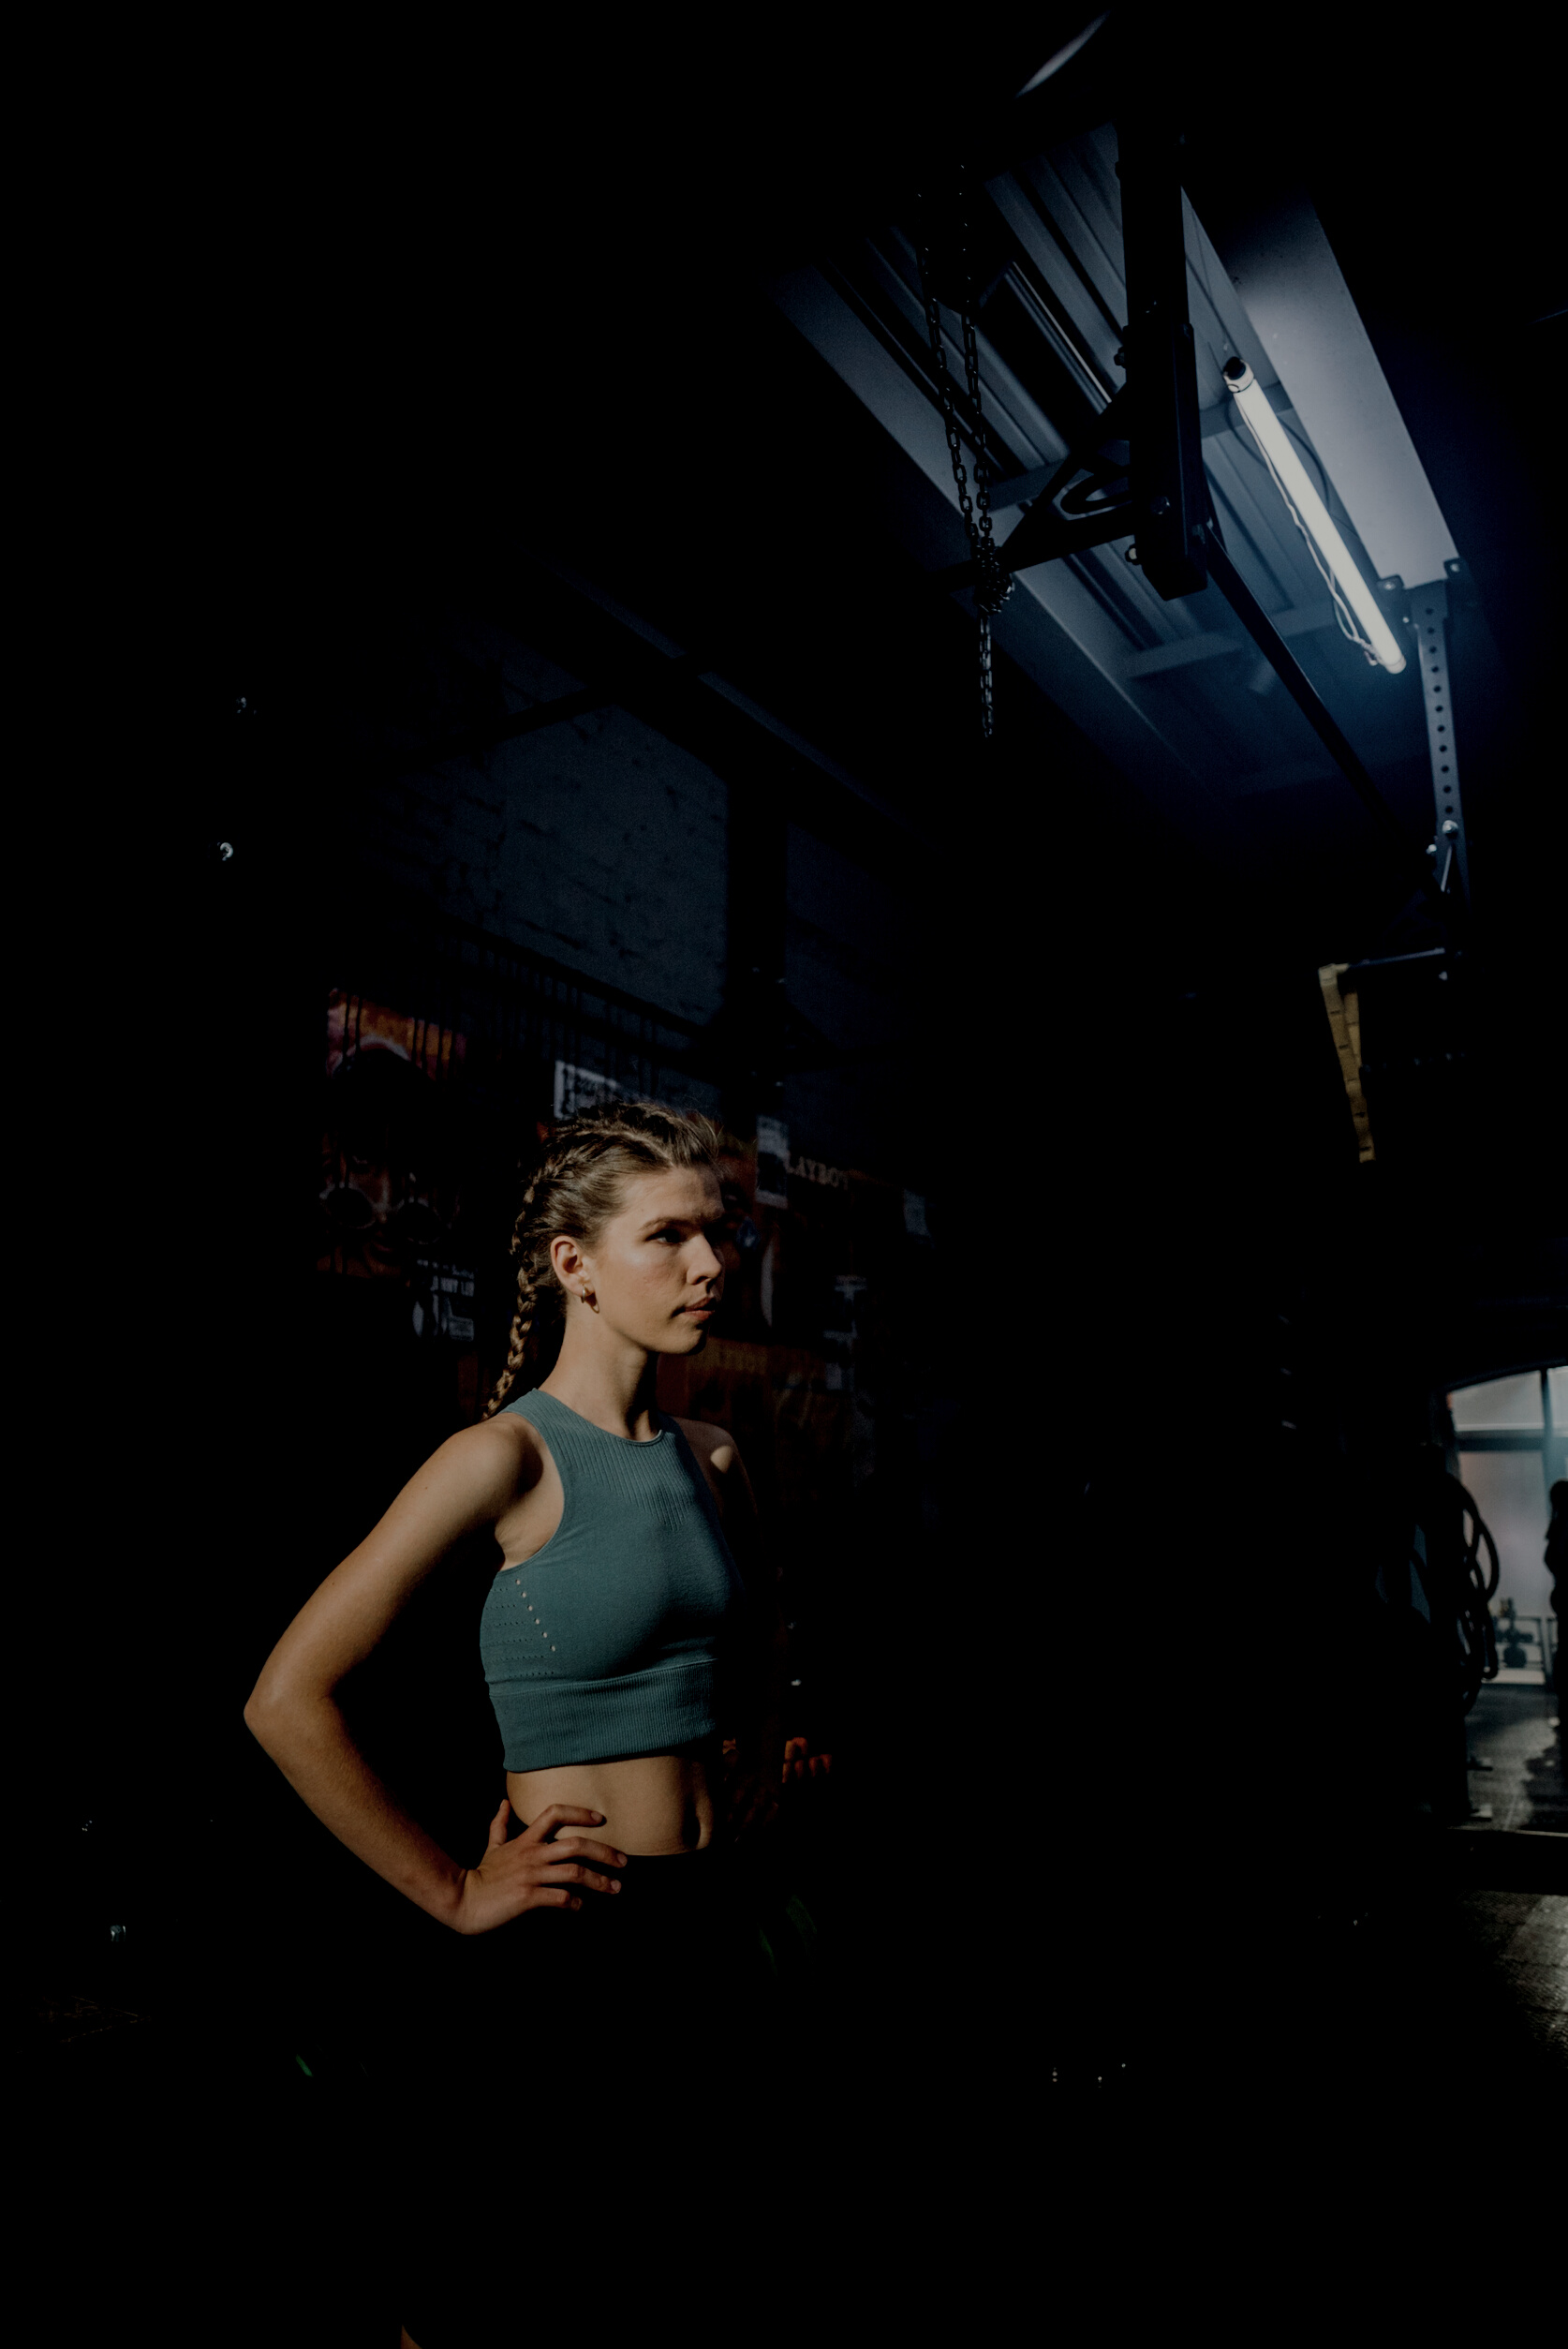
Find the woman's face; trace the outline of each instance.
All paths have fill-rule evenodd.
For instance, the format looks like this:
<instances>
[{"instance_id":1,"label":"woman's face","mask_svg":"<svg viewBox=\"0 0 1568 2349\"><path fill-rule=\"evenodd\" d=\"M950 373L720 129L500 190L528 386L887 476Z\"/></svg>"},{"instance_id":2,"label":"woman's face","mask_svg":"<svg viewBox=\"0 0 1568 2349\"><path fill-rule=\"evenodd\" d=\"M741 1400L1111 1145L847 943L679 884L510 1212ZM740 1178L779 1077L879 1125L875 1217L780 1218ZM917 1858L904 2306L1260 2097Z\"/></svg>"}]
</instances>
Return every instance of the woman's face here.
<instances>
[{"instance_id":1,"label":"woman's face","mask_svg":"<svg viewBox=\"0 0 1568 2349\"><path fill-rule=\"evenodd\" d=\"M568 1287L588 1287L596 1300L601 1323L629 1341L655 1353L690 1354L702 1346L722 1281L722 1264L716 1246L724 1212L718 1174L709 1167L648 1173L629 1182L621 1207L591 1246L581 1251L576 1271L557 1254L557 1268Z\"/></svg>"}]
</instances>

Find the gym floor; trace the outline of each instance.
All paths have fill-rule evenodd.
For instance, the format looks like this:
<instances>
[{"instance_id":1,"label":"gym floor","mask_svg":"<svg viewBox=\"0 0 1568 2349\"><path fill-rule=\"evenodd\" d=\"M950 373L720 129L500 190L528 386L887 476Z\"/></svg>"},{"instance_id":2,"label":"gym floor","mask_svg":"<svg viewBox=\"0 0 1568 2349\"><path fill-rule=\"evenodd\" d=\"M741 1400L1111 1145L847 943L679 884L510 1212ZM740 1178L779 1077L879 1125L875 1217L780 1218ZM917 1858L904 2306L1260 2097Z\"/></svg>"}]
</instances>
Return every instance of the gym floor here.
<instances>
[{"instance_id":1,"label":"gym floor","mask_svg":"<svg viewBox=\"0 0 1568 2349\"><path fill-rule=\"evenodd\" d=\"M1568 1792L1565 1789L1560 1742L1551 1725L1556 1717L1556 1697L1543 1687L1493 1684L1482 1687L1469 1718L1472 1803L1492 1814L1487 1824L1497 1830L1568 1833Z\"/></svg>"}]
</instances>

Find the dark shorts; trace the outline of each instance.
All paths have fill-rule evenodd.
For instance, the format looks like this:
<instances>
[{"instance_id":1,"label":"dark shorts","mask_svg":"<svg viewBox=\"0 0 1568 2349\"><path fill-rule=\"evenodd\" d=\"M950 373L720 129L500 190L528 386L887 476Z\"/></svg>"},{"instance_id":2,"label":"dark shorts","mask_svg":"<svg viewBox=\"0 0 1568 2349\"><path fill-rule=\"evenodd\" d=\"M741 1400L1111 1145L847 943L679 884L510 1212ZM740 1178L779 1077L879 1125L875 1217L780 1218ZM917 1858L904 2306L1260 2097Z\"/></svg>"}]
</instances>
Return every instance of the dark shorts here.
<instances>
[{"instance_id":1,"label":"dark shorts","mask_svg":"<svg viewBox=\"0 0 1568 2349\"><path fill-rule=\"evenodd\" d=\"M391 2233L407 2327L421 2349L482 2349L521 2337L546 2309L592 2313L591 2275L623 2280L635 2234L645 2255L690 2253L699 2240L726 2256L745 2238L743 2176L760 2179L790 2063L789 2004L761 1917L758 1888L732 1855L715 1851L628 1861L617 1896L584 1894L580 1911L532 1911L491 1935L431 1944L430 1959L381 2069L381 2104L394 2208Z\"/></svg>"}]
</instances>

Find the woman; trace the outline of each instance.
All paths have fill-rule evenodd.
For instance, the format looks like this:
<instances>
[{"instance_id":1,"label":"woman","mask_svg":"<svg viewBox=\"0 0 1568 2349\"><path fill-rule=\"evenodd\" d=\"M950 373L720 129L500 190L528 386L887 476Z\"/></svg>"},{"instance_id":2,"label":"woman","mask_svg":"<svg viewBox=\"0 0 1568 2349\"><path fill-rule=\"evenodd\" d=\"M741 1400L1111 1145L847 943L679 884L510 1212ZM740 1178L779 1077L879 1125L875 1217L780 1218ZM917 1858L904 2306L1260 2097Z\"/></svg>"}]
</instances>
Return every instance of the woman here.
<instances>
[{"instance_id":1,"label":"woman","mask_svg":"<svg viewBox=\"0 0 1568 2349\"><path fill-rule=\"evenodd\" d=\"M483 1957L450 1971L450 2011L416 2055L399 2100L399 2158L421 2180L407 2197L407 2342L422 2349L510 2338L518 2314L508 2278L475 2254L496 2193L540 2210L566 2172L605 2158L605 2113L644 2113L633 2194L617 2223L678 2215L702 2237L716 2222L717 2160L733 2157L760 2097L758 1944L735 1884L734 1831L766 1821L781 1747L776 1692L783 1627L757 1568L756 1507L734 1441L718 1427L662 1418L654 1400L658 1357L699 1351L723 1280L710 1235L723 1219L717 1134L704 1121L644 1103L612 1103L559 1127L513 1231L518 1300L505 1369L482 1421L443 1443L362 1543L329 1576L276 1644L244 1712L253 1732L317 1816L362 1861ZM504 1746L508 1787L477 1863L451 1856L400 1806L353 1743L337 1693L448 1551L488 1527L497 1558L480 1626L481 1649ZM732 1725L739 1761L726 1802L721 1753Z\"/></svg>"}]
</instances>

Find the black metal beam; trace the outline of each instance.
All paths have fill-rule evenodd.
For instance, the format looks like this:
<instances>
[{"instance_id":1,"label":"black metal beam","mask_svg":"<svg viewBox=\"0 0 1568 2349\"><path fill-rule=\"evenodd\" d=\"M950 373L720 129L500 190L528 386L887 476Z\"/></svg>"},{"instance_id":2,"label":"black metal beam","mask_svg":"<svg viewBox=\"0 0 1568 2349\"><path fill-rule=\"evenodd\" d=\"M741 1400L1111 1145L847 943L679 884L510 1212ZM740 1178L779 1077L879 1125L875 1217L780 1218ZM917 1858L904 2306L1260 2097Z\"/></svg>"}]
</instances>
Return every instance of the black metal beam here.
<instances>
[{"instance_id":1,"label":"black metal beam","mask_svg":"<svg viewBox=\"0 0 1568 2349\"><path fill-rule=\"evenodd\" d=\"M1137 523L1132 507L1127 503L1102 513L1065 519L1043 500L1000 547L1001 570L1010 574L1132 534ZM977 572L973 561L967 561L925 574L925 583L933 589L948 592L975 584ZM1021 559L1014 559L1014 542L1018 542ZM1032 528L1038 514L1041 527Z\"/></svg>"},{"instance_id":2,"label":"black metal beam","mask_svg":"<svg viewBox=\"0 0 1568 2349\"><path fill-rule=\"evenodd\" d=\"M1194 343L1189 319L1180 141L1175 127L1146 100L1131 108L1119 128L1124 252L1131 307L1126 337L1127 379L1094 423L1093 435L1072 448L1000 551L1003 570L1013 576L1033 566L1136 533L1140 566L1163 600L1197 593L1207 584L1206 527L1212 512L1202 453L1203 424L1198 403ZM1080 516L1058 513L1055 496L1076 472L1093 469L1092 459L1112 438L1129 441L1131 497L1114 508ZM931 585L943 593L975 582L974 565L964 563L931 574Z\"/></svg>"},{"instance_id":3,"label":"black metal beam","mask_svg":"<svg viewBox=\"0 0 1568 2349\"><path fill-rule=\"evenodd\" d=\"M1117 119L1124 258L1129 310L1126 347L1127 388L1134 403L1131 478L1141 568L1163 600L1175 600L1199 591L1206 585L1206 531L1209 507L1198 403L1194 341L1188 310L1186 245L1177 125L1157 97L1133 106Z\"/></svg>"},{"instance_id":4,"label":"black metal beam","mask_svg":"<svg viewBox=\"0 0 1568 2349\"><path fill-rule=\"evenodd\" d=\"M1215 583L1324 745L1404 870L1451 930L1461 926L1464 912L1458 900L1441 890L1427 865L1310 682L1229 558L1213 525L1206 529L1207 566Z\"/></svg>"}]
</instances>

